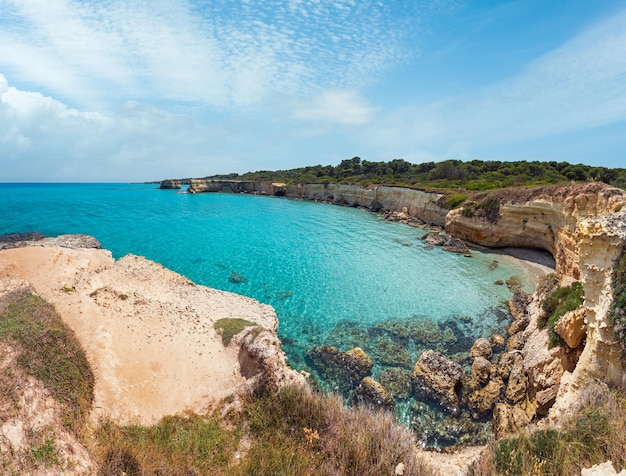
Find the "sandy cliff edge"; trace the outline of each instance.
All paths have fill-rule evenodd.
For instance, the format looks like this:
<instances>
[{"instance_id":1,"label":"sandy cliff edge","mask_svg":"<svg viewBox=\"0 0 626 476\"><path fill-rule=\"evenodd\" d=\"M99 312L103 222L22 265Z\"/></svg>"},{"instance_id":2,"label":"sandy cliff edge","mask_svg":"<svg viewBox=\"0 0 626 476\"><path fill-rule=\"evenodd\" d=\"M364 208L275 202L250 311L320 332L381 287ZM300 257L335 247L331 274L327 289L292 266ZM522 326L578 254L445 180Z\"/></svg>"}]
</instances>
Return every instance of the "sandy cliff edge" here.
<instances>
[{"instance_id":1,"label":"sandy cliff edge","mask_svg":"<svg viewBox=\"0 0 626 476\"><path fill-rule=\"evenodd\" d=\"M137 421L150 424L165 415L189 409L198 411L204 409L211 403L231 394L246 381L240 370L237 346L225 348L212 323L221 318L244 318L275 332L278 320L273 308L246 297L197 285L158 264L130 254L116 262L107 250L33 246L0 251L0 294L27 282L38 295L53 304L63 319L75 332L86 351L96 378L93 417L107 415L119 422Z\"/></svg>"}]
</instances>

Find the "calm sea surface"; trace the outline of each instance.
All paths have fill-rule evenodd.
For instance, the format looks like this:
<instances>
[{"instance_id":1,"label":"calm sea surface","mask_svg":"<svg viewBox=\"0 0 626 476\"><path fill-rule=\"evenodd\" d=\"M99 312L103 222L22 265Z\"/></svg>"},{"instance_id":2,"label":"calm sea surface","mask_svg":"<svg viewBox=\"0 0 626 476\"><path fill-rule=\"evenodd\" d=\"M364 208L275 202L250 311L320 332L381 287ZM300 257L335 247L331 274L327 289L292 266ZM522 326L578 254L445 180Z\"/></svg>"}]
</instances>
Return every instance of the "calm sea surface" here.
<instances>
[{"instance_id":1,"label":"calm sea surface","mask_svg":"<svg viewBox=\"0 0 626 476\"><path fill-rule=\"evenodd\" d=\"M507 310L503 304L511 295L510 289L493 283L516 275L526 278L525 271L504 261L494 264L494 255L474 252L472 258L426 247L420 239L424 231L404 225L382 221L374 214L356 209L273 197L211 193L194 195L156 189L154 185L102 184L0 184L0 234L36 231L52 236L69 233L83 233L95 236L117 259L129 253L147 257L203 285L247 295L276 308L280 323L279 332L289 359L295 367L304 366L306 352L314 345L332 344L344 351L357 344L375 354L372 329L378 329L386 323L426 319L439 325L443 331L447 322L462 341L461 329L472 338L503 330ZM388 367L398 365L391 359L375 360L375 378ZM421 350L420 345L406 345L413 363ZM245 279L241 282L231 282L234 272Z\"/></svg>"}]
</instances>

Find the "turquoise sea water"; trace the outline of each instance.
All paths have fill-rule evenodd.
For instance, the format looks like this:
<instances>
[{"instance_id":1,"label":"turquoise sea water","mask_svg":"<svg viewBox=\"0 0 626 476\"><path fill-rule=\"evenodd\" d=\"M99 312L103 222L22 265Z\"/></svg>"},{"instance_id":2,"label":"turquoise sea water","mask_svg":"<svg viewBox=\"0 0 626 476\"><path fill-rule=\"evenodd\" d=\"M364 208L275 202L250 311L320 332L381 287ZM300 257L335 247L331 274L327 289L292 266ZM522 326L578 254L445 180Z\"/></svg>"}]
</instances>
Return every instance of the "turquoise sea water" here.
<instances>
[{"instance_id":1,"label":"turquoise sea water","mask_svg":"<svg viewBox=\"0 0 626 476\"><path fill-rule=\"evenodd\" d=\"M494 255L475 252L472 258L426 247L420 238L426 231L400 224L382 221L377 215L357 209L272 197L226 194L189 194L157 189L154 185L103 184L0 184L0 234L36 231L52 236L68 233L93 234L117 259L128 253L144 256L180 273L201 284L250 296L275 307L280 321L279 331L288 357L294 367L306 367L308 350L315 345L332 344L344 351L358 344L376 357L381 325L426 320L437 324L442 332L448 327L457 335L457 346L447 346L449 351L462 351L462 332L470 339L502 331L508 314L503 303L512 295L507 287L493 284L514 275L525 277L524 270L504 261L494 264ZM417 344L404 342L404 366L409 369L423 349ZM399 365L391 358L375 359L374 377L389 367ZM231 282L234 272L245 278L246 282ZM407 350L412 364L405 364Z\"/></svg>"}]
</instances>

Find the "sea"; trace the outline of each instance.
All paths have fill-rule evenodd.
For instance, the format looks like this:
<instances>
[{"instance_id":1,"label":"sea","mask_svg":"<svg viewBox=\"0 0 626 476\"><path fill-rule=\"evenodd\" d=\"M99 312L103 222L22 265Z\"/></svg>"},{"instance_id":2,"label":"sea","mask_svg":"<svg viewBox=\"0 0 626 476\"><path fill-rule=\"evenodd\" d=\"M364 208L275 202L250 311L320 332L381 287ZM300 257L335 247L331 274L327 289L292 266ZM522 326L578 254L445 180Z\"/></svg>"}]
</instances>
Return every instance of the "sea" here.
<instances>
[{"instance_id":1,"label":"sea","mask_svg":"<svg viewBox=\"0 0 626 476\"><path fill-rule=\"evenodd\" d=\"M117 259L130 253L151 259L203 285L252 297L275 308L279 321L278 333L291 366L312 373L318 386L333 390L337 385L311 363L311 350L332 345L342 352L360 346L374 361L373 378L387 382L390 376L408 375L421 352L430 347L453 356L466 352L475 338L502 334L510 319L506 303L513 293L504 282L515 276L531 291L527 268L492 253L473 250L471 258L430 246L421 239L427 230L383 220L379 215L360 209L268 196L217 193L189 194L181 190L159 190L155 184L92 183L86 184L0 183L0 234L38 232L48 236L77 233L94 235ZM415 426L416 413L424 412L424 404L399 391L396 406L399 418L409 426ZM437 445L446 439L439 437L432 444ZM429 429L424 438L434 439ZM429 402L431 411L439 410ZM441 421L447 416L436 414Z\"/></svg>"}]
</instances>

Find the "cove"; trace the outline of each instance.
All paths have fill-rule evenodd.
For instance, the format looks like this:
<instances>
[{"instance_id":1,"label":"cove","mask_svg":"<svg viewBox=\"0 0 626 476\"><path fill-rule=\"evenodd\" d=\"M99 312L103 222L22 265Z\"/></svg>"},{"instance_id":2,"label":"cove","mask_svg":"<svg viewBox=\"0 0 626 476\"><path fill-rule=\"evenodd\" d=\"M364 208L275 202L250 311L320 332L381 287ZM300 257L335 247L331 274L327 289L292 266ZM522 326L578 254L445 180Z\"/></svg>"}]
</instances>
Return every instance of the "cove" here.
<instances>
[{"instance_id":1,"label":"cove","mask_svg":"<svg viewBox=\"0 0 626 476\"><path fill-rule=\"evenodd\" d=\"M525 269L476 250L471 258L426 247L420 238L426 231L380 220L378 216L361 210L311 202L293 201L281 198L233 194L184 194L156 189L155 185L97 184L1 184L0 189L0 233L39 231L50 236L67 233L93 234L117 258L129 253L148 257L202 285L250 296L275 307L280 321L279 333L291 365L318 374L311 364L311 349L328 344L344 351L360 346L374 361L373 377L399 388L422 351L432 347L449 355L466 352L475 338L503 332L509 318L505 303L512 296L508 287L493 284L516 275L526 280ZM458 437L434 434L421 424L425 417L443 419L447 417L428 402L415 401L409 394L395 398L399 416L424 440L433 445L457 442ZM319 380L320 387L335 389L335 382Z\"/></svg>"}]
</instances>

